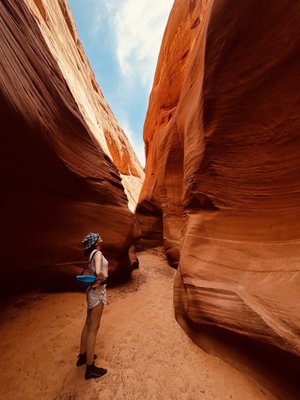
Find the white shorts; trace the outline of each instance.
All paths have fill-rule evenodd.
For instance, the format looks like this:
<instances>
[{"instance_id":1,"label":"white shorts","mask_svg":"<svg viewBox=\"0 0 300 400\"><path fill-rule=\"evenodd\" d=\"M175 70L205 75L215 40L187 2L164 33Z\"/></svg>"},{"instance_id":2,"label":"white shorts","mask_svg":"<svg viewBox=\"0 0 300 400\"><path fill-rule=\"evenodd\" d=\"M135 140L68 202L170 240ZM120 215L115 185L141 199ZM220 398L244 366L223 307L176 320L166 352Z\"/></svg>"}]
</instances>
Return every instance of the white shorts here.
<instances>
[{"instance_id":1,"label":"white shorts","mask_svg":"<svg viewBox=\"0 0 300 400\"><path fill-rule=\"evenodd\" d=\"M95 307L100 303L106 304L107 303L106 292L106 285L101 285L94 289L90 285L87 289L86 294L87 299L88 309L91 309Z\"/></svg>"}]
</instances>

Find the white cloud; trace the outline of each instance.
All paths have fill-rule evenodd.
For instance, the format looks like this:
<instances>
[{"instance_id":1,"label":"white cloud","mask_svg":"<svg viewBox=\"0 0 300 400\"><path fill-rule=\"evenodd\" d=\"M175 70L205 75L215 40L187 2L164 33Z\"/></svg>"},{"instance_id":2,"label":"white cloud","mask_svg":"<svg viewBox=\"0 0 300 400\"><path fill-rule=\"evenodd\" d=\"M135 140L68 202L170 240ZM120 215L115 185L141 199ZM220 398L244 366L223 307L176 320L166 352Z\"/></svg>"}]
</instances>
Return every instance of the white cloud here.
<instances>
[{"instance_id":1,"label":"white cloud","mask_svg":"<svg viewBox=\"0 0 300 400\"><path fill-rule=\"evenodd\" d=\"M116 37L116 55L123 77L130 81L134 78L139 80L146 89L150 89L153 79L159 51L163 34L172 5L175 0L106 0L106 6L113 23Z\"/></svg>"},{"instance_id":2,"label":"white cloud","mask_svg":"<svg viewBox=\"0 0 300 400\"><path fill-rule=\"evenodd\" d=\"M133 105L135 100L142 92L145 97L149 97L163 35L174 0L89 0L93 11L93 21L91 21L91 29L94 34L99 32L100 28L105 30L106 40L108 40L113 50L120 69L120 76L115 77L119 82L117 92L113 94L122 100L112 108L119 116L119 122L127 136L134 150L142 165L145 166L144 146L142 137L138 137L131 129L126 116L133 107L127 107L127 105ZM135 117L133 115L130 120Z\"/></svg>"}]
</instances>

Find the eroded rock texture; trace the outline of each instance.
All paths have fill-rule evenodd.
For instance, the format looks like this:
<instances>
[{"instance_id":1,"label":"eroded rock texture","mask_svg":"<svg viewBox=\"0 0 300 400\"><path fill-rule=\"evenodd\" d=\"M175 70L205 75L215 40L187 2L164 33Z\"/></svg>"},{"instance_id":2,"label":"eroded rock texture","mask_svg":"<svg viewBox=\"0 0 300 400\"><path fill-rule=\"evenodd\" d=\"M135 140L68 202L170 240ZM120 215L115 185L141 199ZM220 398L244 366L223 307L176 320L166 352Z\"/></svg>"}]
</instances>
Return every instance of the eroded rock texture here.
<instances>
[{"instance_id":1,"label":"eroded rock texture","mask_svg":"<svg viewBox=\"0 0 300 400\"><path fill-rule=\"evenodd\" d=\"M144 177L144 172L126 136L119 126L96 81L95 77L78 36L67 2L63 0L22 0L27 4L38 23L40 29L50 51L57 62L70 90L85 121L104 151L111 158L121 174L122 182L129 201L129 208L133 211L136 205Z\"/></svg>"},{"instance_id":2,"label":"eroded rock texture","mask_svg":"<svg viewBox=\"0 0 300 400\"><path fill-rule=\"evenodd\" d=\"M177 320L202 347L245 369L262 381L280 397L293 398L300 393L297 378L300 350L300 270L300 119L299 115L300 95L300 5L293 1L265 1L247 0L239 2L232 0L176 0L164 35L144 129L147 158L145 179L137 210L142 230L143 246L156 245L163 242L170 261L175 267L179 263L175 286L174 300Z\"/></svg>"},{"instance_id":3,"label":"eroded rock texture","mask_svg":"<svg viewBox=\"0 0 300 400\"><path fill-rule=\"evenodd\" d=\"M110 269L116 271L118 275L129 270L131 264L128 251L138 234L134 216L128 208L128 200L125 194L119 171L134 188L134 181L139 186L143 172L124 134L119 127L98 86L77 37L76 31L66 4L63 0L55 1L33 1L2 0L0 6L0 62L1 166L1 267L15 271L24 268L73 262L82 259L80 245L81 237L90 231L100 231L105 239L104 252L110 260ZM133 189L130 194L132 206L137 199Z\"/></svg>"}]
</instances>

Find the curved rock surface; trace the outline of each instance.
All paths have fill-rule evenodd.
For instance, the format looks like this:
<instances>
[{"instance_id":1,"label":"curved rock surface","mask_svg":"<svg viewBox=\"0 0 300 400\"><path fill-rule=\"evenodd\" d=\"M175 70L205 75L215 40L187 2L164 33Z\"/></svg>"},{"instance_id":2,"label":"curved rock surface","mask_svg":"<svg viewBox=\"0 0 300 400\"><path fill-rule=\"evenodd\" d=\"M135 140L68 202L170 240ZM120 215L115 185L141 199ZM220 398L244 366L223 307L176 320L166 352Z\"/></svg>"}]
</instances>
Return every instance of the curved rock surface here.
<instances>
[{"instance_id":1,"label":"curved rock surface","mask_svg":"<svg viewBox=\"0 0 300 400\"><path fill-rule=\"evenodd\" d=\"M300 268L300 119L299 115L300 93L300 32L298 28L300 19L300 5L293 1L269 1L247 0L239 2L231 0L176 0L164 35L144 128L144 137L146 148L146 175L137 210L142 232L142 247L153 246L163 242L171 265L179 267L176 275L174 299L177 319L197 343L206 349L245 369L283 398L299 398L300 393L298 379L300 348Z\"/></svg>"},{"instance_id":2,"label":"curved rock surface","mask_svg":"<svg viewBox=\"0 0 300 400\"><path fill-rule=\"evenodd\" d=\"M11 272L33 267L69 263L82 260L80 245L82 236L91 231L101 231L105 242L104 252L110 261L110 269L118 275L129 271L134 257L128 254L129 249L139 233L134 216L128 208L128 202L119 172L127 179L131 187L130 200L133 207L143 175L143 171L124 134L119 127L98 86L77 37L76 30L66 4L63 0L55 1L30 1L2 0L0 6L0 64L1 168L1 265Z\"/></svg>"},{"instance_id":3,"label":"curved rock surface","mask_svg":"<svg viewBox=\"0 0 300 400\"><path fill-rule=\"evenodd\" d=\"M122 178L122 182L129 201L129 208L133 211L136 205L144 177L144 172L131 146L127 137L119 126L98 85L77 33L68 4L65 0L24 0L37 21L43 36L51 53L57 62L62 73L85 121L104 151L118 168Z\"/></svg>"}]
</instances>

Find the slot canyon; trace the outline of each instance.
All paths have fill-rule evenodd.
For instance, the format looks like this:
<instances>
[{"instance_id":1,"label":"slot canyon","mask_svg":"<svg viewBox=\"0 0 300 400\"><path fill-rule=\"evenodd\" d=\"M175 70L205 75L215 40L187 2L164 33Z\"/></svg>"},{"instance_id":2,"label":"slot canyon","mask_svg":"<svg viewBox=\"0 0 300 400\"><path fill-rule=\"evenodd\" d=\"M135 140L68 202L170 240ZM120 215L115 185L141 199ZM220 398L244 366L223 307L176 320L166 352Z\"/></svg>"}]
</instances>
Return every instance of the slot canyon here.
<instances>
[{"instance_id":1,"label":"slot canyon","mask_svg":"<svg viewBox=\"0 0 300 400\"><path fill-rule=\"evenodd\" d=\"M300 398L299 372L300 368L300 119L298 110L300 102L300 5L291 0L246 0L175 0L163 36L144 125L145 169L141 166L130 142L103 95L79 38L67 0L0 0L0 23L1 207L1 354L0 399L102 400L115 399L174 399L295 400ZM81 371L74 363L86 306L83 290L73 278L86 262L80 245L84 234L93 231L103 235L103 253L109 262L108 304L105 308L96 349L98 355L108 366L109 373L98 381L85 382Z\"/></svg>"}]
</instances>

